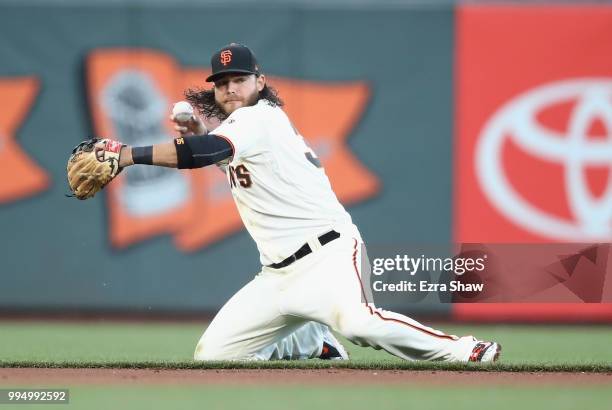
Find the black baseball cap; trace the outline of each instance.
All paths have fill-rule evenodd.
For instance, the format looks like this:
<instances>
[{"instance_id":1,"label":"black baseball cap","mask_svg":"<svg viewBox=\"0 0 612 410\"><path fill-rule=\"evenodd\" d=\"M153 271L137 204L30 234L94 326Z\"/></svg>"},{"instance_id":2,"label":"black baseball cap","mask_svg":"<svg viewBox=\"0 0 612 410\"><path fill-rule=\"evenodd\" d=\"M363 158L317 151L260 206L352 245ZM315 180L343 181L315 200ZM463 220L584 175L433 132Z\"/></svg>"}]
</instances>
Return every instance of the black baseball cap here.
<instances>
[{"instance_id":1,"label":"black baseball cap","mask_svg":"<svg viewBox=\"0 0 612 410\"><path fill-rule=\"evenodd\" d=\"M239 73L259 75L259 67L255 56L251 50L244 45L236 43L232 43L217 51L211 59L212 74L206 78L206 82L213 82L217 80L223 75L229 73Z\"/></svg>"}]
</instances>

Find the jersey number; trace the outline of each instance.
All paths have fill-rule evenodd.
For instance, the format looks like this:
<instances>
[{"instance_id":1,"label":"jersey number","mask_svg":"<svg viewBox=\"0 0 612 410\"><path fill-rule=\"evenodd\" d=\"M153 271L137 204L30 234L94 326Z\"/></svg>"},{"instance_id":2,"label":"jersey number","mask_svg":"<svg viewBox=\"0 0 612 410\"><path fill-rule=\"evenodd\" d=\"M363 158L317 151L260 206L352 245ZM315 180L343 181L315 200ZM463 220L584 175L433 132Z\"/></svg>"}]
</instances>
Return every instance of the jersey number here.
<instances>
[{"instance_id":1,"label":"jersey number","mask_svg":"<svg viewBox=\"0 0 612 410\"><path fill-rule=\"evenodd\" d=\"M250 188L252 185L252 181L250 173L247 168L243 165L239 165L235 167L231 166L228 167L229 169L230 184L232 188L237 186L237 180L241 187L246 188Z\"/></svg>"}]
</instances>

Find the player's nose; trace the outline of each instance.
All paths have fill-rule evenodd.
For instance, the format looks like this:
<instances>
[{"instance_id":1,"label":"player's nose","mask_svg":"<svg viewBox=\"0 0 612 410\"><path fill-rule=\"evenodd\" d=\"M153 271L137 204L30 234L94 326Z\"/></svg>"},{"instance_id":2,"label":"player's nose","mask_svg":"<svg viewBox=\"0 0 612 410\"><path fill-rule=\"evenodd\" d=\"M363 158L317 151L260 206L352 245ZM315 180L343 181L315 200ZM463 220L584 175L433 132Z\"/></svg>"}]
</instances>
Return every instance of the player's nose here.
<instances>
[{"instance_id":1,"label":"player's nose","mask_svg":"<svg viewBox=\"0 0 612 410\"><path fill-rule=\"evenodd\" d=\"M235 82L230 80L227 85L227 92L235 94L238 88L238 84Z\"/></svg>"}]
</instances>

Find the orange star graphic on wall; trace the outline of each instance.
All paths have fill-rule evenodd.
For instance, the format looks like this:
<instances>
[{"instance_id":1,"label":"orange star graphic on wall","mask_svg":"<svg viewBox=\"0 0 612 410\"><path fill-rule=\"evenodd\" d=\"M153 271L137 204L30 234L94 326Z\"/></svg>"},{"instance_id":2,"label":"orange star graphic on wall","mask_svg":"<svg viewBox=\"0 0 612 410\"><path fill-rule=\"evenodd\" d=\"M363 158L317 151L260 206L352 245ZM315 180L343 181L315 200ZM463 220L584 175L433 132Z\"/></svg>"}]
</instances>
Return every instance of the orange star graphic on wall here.
<instances>
[{"instance_id":1,"label":"orange star graphic on wall","mask_svg":"<svg viewBox=\"0 0 612 410\"><path fill-rule=\"evenodd\" d=\"M267 76L267 81L277 89L285 104L284 109L296 128L319 157L337 196L343 204L351 204L374 196L379 191L379 181L351 152L346 143L349 134L360 118L366 106L369 95L369 89L366 83L360 82L325 83ZM198 177L196 203L191 224L176 235L177 247L187 251L191 251L218 239L219 235L226 235L242 227L242 223L234 204L225 176L214 169L206 169ZM208 70L186 70L182 76L185 80L184 89L201 87L204 79L210 74ZM228 192L224 197L219 194L224 191Z\"/></svg>"},{"instance_id":2,"label":"orange star graphic on wall","mask_svg":"<svg viewBox=\"0 0 612 410\"><path fill-rule=\"evenodd\" d=\"M15 77L13 78L0 78L0 121L0 174L6 176L0 180L0 204L10 202L30 196L47 188L49 184L49 177L23 150L15 139L17 131L24 121L39 88L38 80L33 77Z\"/></svg>"},{"instance_id":3,"label":"orange star graphic on wall","mask_svg":"<svg viewBox=\"0 0 612 410\"><path fill-rule=\"evenodd\" d=\"M129 184L124 173L110 185L108 191L111 242L117 247L122 247L155 235L172 234L179 250L194 251L242 229L242 223L235 206L225 175L216 166L187 171L166 170L171 173L138 173ZM207 69L185 69L179 66L173 58L163 52L139 49L107 49L96 51L89 56L87 67L88 86L96 132L100 135L116 139L132 145L134 139L150 143L160 142L151 138L151 132L164 135L167 140L177 136L168 118L173 102L184 99L183 94L186 89L211 86L203 81L211 71ZM346 205L373 197L379 191L379 180L350 152L346 140L361 117L370 94L368 85L363 82L316 82L277 77L268 77L269 82L277 89L285 104L284 108L295 126L318 156L340 201Z\"/></svg>"}]
</instances>

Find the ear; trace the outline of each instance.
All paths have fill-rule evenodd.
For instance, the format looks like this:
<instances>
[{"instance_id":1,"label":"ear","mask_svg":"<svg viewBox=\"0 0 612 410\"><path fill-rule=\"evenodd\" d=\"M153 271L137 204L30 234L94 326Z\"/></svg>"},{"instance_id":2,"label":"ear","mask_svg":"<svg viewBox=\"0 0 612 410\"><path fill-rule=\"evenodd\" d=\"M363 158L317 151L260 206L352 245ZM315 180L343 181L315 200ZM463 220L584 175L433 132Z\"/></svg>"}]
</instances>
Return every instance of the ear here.
<instances>
[{"instance_id":1,"label":"ear","mask_svg":"<svg viewBox=\"0 0 612 410\"><path fill-rule=\"evenodd\" d=\"M263 89L265 85L265 74L264 76L263 74L257 77L256 78L256 84L258 92L261 92Z\"/></svg>"}]
</instances>

